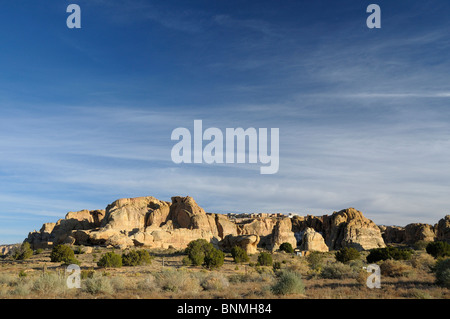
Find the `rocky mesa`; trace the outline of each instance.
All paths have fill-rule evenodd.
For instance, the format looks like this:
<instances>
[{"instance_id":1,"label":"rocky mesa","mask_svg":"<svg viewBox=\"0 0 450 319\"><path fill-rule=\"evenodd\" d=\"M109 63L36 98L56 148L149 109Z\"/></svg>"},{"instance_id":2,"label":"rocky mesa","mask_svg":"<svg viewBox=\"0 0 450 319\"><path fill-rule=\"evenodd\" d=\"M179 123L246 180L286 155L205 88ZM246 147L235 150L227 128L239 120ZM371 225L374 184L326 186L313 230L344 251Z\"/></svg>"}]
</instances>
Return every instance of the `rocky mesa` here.
<instances>
[{"instance_id":1,"label":"rocky mesa","mask_svg":"<svg viewBox=\"0 0 450 319\"><path fill-rule=\"evenodd\" d=\"M255 253L259 247L275 251L283 242L289 242L295 249L324 251L335 250L344 247L353 247L359 250L365 250L385 246L386 234L401 240L408 238L401 234L394 234L394 230L379 227L359 211L353 208L346 209L324 216L288 216L280 214L222 214L208 213L190 196L183 197L179 196L172 197L170 202L149 196L145 197L119 199L110 204L103 210L85 210L67 213L64 219L60 219L55 223L45 223L39 231L30 232L25 241L29 242L34 249L51 247L58 244L64 244L92 246L96 245L123 248L136 247L184 249L190 241L203 238L226 251L236 245L242 247L249 253ZM440 237L448 237L449 220L448 216L441 223ZM411 230L413 234L421 231ZM426 236L431 235L426 231Z\"/></svg>"}]
</instances>

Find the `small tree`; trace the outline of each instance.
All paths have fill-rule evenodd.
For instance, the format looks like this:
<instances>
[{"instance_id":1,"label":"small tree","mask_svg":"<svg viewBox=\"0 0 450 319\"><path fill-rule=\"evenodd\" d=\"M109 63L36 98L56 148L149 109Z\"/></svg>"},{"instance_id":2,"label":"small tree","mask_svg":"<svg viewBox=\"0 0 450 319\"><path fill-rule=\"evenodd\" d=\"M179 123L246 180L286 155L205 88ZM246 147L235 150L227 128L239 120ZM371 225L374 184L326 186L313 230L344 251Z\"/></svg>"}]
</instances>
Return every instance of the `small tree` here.
<instances>
[{"instance_id":1,"label":"small tree","mask_svg":"<svg viewBox=\"0 0 450 319\"><path fill-rule=\"evenodd\" d=\"M23 242L22 245L13 252L12 257L15 260L24 260L29 258L33 255L33 251L31 248L29 243L27 242Z\"/></svg>"},{"instance_id":2,"label":"small tree","mask_svg":"<svg viewBox=\"0 0 450 319\"><path fill-rule=\"evenodd\" d=\"M110 268L108 267L114 268L118 268L122 267L122 257L119 255L113 252L109 252L105 254L104 254L96 264L100 267Z\"/></svg>"},{"instance_id":3,"label":"small tree","mask_svg":"<svg viewBox=\"0 0 450 319\"><path fill-rule=\"evenodd\" d=\"M440 285L445 287L450 288L450 258L445 259L439 260L434 268L434 270L436 278L436 283Z\"/></svg>"},{"instance_id":4,"label":"small tree","mask_svg":"<svg viewBox=\"0 0 450 319\"><path fill-rule=\"evenodd\" d=\"M441 241L437 241L435 242L431 242L427 244L426 248L426 252L431 255L435 258L444 257L450 256L450 244L446 242Z\"/></svg>"},{"instance_id":5,"label":"small tree","mask_svg":"<svg viewBox=\"0 0 450 319\"><path fill-rule=\"evenodd\" d=\"M413 252L411 249L402 249L395 247L386 247L384 248L379 248L371 249L369 254L366 258L367 262L370 263L374 263L378 261L391 259L398 260L410 260Z\"/></svg>"},{"instance_id":6,"label":"small tree","mask_svg":"<svg viewBox=\"0 0 450 319\"><path fill-rule=\"evenodd\" d=\"M214 249L213 245L204 239L196 239L198 240L191 241L188 245L186 249L186 252L188 256L191 261L192 265L197 266L203 265L205 261L205 257L210 251Z\"/></svg>"},{"instance_id":7,"label":"small tree","mask_svg":"<svg viewBox=\"0 0 450 319\"><path fill-rule=\"evenodd\" d=\"M344 263L346 263L352 260L355 260L360 258L360 254L358 250L352 247L344 247L335 253L335 257L337 261Z\"/></svg>"},{"instance_id":8,"label":"small tree","mask_svg":"<svg viewBox=\"0 0 450 319\"><path fill-rule=\"evenodd\" d=\"M67 260L73 259L75 258L74 253L74 251L69 246L60 244L62 245L60 245L54 246L50 255L51 262L63 262Z\"/></svg>"},{"instance_id":9,"label":"small tree","mask_svg":"<svg viewBox=\"0 0 450 319\"><path fill-rule=\"evenodd\" d=\"M309 266L312 270L319 271L322 269L323 264L324 254L318 251L312 251L307 257L307 261Z\"/></svg>"},{"instance_id":10,"label":"small tree","mask_svg":"<svg viewBox=\"0 0 450 319\"><path fill-rule=\"evenodd\" d=\"M150 264L151 262L151 257L147 250L142 249L140 250L132 250L127 253L123 253L122 256L122 262L124 266L136 266L146 264Z\"/></svg>"},{"instance_id":11,"label":"small tree","mask_svg":"<svg viewBox=\"0 0 450 319\"><path fill-rule=\"evenodd\" d=\"M280 251L283 251L287 253L294 253L294 250L291 244L287 242L285 242L281 244L279 248Z\"/></svg>"},{"instance_id":12,"label":"small tree","mask_svg":"<svg viewBox=\"0 0 450 319\"><path fill-rule=\"evenodd\" d=\"M204 260L205 266L210 269L214 269L219 268L224 264L224 254L221 250L213 248L206 253Z\"/></svg>"},{"instance_id":13,"label":"small tree","mask_svg":"<svg viewBox=\"0 0 450 319\"><path fill-rule=\"evenodd\" d=\"M248 262L249 260L249 258L246 251L242 248L238 246L234 246L231 250L231 254L233 258L235 263L239 263Z\"/></svg>"},{"instance_id":14,"label":"small tree","mask_svg":"<svg viewBox=\"0 0 450 319\"><path fill-rule=\"evenodd\" d=\"M261 252L258 256L258 265L263 266L272 266L273 262L272 255L269 253L265 252Z\"/></svg>"}]
</instances>

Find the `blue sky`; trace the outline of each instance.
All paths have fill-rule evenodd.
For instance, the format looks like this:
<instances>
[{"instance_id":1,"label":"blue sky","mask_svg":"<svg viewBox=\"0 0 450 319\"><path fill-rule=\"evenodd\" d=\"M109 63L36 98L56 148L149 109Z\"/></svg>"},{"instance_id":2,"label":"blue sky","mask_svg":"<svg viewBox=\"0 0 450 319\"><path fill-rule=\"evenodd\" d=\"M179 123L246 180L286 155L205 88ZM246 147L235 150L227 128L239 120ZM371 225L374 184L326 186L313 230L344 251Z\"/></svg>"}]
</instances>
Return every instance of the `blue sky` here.
<instances>
[{"instance_id":1,"label":"blue sky","mask_svg":"<svg viewBox=\"0 0 450 319\"><path fill-rule=\"evenodd\" d=\"M7 1L0 10L0 189L0 244L20 242L34 229L39 229L44 222L55 222L69 211L104 208L115 199L151 195L166 201L176 195L191 195L209 212L298 212L302 214L320 215L354 206L378 224L404 225L411 222L435 223L449 212L450 148L450 25L448 1L357 1L188 1L50 0L45 1ZM174 164L171 159L171 132L178 127L193 129L194 119L202 119L204 127L233 128L280 128L280 169L276 175L259 175L259 164L212 165L202 164ZM372 2L381 6L382 29L368 29L366 8ZM68 29L66 8L71 2L81 6L81 29Z\"/></svg>"}]
</instances>

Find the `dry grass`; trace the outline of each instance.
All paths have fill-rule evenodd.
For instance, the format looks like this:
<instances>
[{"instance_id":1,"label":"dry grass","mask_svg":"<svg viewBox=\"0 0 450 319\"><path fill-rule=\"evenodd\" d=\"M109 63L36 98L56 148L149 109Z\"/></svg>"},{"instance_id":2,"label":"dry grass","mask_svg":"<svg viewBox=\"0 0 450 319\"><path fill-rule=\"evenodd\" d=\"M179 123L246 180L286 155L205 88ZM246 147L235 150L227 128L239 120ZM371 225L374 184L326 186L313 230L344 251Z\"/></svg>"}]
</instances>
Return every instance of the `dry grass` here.
<instances>
[{"instance_id":1,"label":"dry grass","mask_svg":"<svg viewBox=\"0 0 450 319\"><path fill-rule=\"evenodd\" d=\"M273 254L273 260L281 263L281 270L287 270L300 274L305 288L304 293L274 295L271 289L277 281L277 272L270 267L249 266L256 263L257 255L250 256L249 263L236 265L230 256L226 256L224 266L218 270L210 271L200 267L184 267L182 261L184 256L181 252L173 250L151 250L155 257L150 265L106 269L97 267L96 263L104 252L111 251L104 248L98 248L91 254L80 254L75 257L81 261L82 275L82 287L78 289L67 289L65 268L59 264L50 262L50 251L47 250L24 261L14 261L8 258L0 259L0 298L158 298L207 298L230 298L237 299L286 298L335 299L408 298L421 299L450 298L449 289L435 285L435 277L430 269L435 263L434 259L422 251L417 251L410 261L389 261L380 263L382 271L381 289L369 289L365 284L368 274L363 268L366 253L362 254L361 260L344 265L337 264L332 252L325 254L320 269L312 272L305 258L283 253Z\"/></svg>"}]
</instances>

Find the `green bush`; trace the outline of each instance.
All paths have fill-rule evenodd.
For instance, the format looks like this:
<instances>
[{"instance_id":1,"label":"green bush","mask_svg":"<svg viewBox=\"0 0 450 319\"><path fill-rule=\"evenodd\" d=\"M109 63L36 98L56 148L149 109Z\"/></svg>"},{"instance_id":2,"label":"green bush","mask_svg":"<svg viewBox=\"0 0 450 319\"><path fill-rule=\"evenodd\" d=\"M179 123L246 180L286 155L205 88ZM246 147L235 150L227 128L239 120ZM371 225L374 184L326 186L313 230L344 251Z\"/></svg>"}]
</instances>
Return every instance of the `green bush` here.
<instances>
[{"instance_id":1,"label":"green bush","mask_svg":"<svg viewBox=\"0 0 450 319\"><path fill-rule=\"evenodd\" d=\"M122 257L119 255L113 252L108 252L103 255L97 263L98 267L113 268L118 268L122 267Z\"/></svg>"},{"instance_id":2,"label":"green bush","mask_svg":"<svg viewBox=\"0 0 450 319\"><path fill-rule=\"evenodd\" d=\"M371 249L369 254L366 258L367 262L370 263L374 263L383 260L393 259L396 260L410 260L413 252L411 249L403 248L403 249L395 247L386 247L384 248L379 248Z\"/></svg>"},{"instance_id":3,"label":"green bush","mask_svg":"<svg viewBox=\"0 0 450 319\"><path fill-rule=\"evenodd\" d=\"M287 242L285 242L281 244L279 248L280 251L283 251L287 253L294 253L294 250L291 244Z\"/></svg>"},{"instance_id":4,"label":"green bush","mask_svg":"<svg viewBox=\"0 0 450 319\"><path fill-rule=\"evenodd\" d=\"M281 262L277 261L275 262L273 262L273 269L274 271L282 269L281 268Z\"/></svg>"},{"instance_id":5,"label":"green bush","mask_svg":"<svg viewBox=\"0 0 450 319\"><path fill-rule=\"evenodd\" d=\"M258 256L258 265L263 266L272 266L273 262L272 255L269 253L265 252L261 252Z\"/></svg>"},{"instance_id":6,"label":"green bush","mask_svg":"<svg viewBox=\"0 0 450 319\"><path fill-rule=\"evenodd\" d=\"M246 251L242 248L237 246L234 246L231 250L231 254L235 263L239 263L248 262L249 260L249 258Z\"/></svg>"},{"instance_id":7,"label":"green bush","mask_svg":"<svg viewBox=\"0 0 450 319\"><path fill-rule=\"evenodd\" d=\"M58 246L54 246L50 255L51 262L61 262L70 264L70 261L76 261L74 254L74 251L69 246L65 245L56 245Z\"/></svg>"},{"instance_id":8,"label":"green bush","mask_svg":"<svg viewBox=\"0 0 450 319\"><path fill-rule=\"evenodd\" d=\"M219 268L224 264L224 253L220 250L213 248L214 249L208 251L204 259L205 266L210 269L214 269Z\"/></svg>"},{"instance_id":9,"label":"green bush","mask_svg":"<svg viewBox=\"0 0 450 319\"><path fill-rule=\"evenodd\" d=\"M19 248L15 249L15 250L12 254L12 258L15 260L24 260L29 258L33 255L33 251L31 248L29 243L28 242L24 242Z\"/></svg>"},{"instance_id":10,"label":"green bush","mask_svg":"<svg viewBox=\"0 0 450 319\"><path fill-rule=\"evenodd\" d=\"M444 257L450 256L450 244L446 242L441 241L437 241L435 242L430 242L426 247L426 252L431 255L435 258Z\"/></svg>"},{"instance_id":11,"label":"green bush","mask_svg":"<svg viewBox=\"0 0 450 319\"><path fill-rule=\"evenodd\" d=\"M188 245L185 251L189 258L192 264L192 265L197 266L203 265L205 261L205 257L210 251L214 249L213 245L204 239L196 239L198 240L191 241Z\"/></svg>"},{"instance_id":12,"label":"green bush","mask_svg":"<svg viewBox=\"0 0 450 319\"><path fill-rule=\"evenodd\" d=\"M335 256L336 260L342 263L346 263L352 260L356 260L360 258L360 254L358 250L352 247L344 247L335 253Z\"/></svg>"},{"instance_id":13,"label":"green bush","mask_svg":"<svg viewBox=\"0 0 450 319\"><path fill-rule=\"evenodd\" d=\"M312 251L307 257L307 261L309 266L312 270L319 271L322 269L323 260L324 258L324 254L320 252L316 251Z\"/></svg>"},{"instance_id":14,"label":"green bush","mask_svg":"<svg viewBox=\"0 0 450 319\"><path fill-rule=\"evenodd\" d=\"M354 277L354 274L353 269L350 265L339 262L334 262L336 263L331 263L324 266L320 274L321 277L327 279L339 279L350 278Z\"/></svg>"},{"instance_id":15,"label":"green bush","mask_svg":"<svg viewBox=\"0 0 450 319\"><path fill-rule=\"evenodd\" d=\"M115 292L115 291L110 279L108 277L96 275L94 275L91 277L86 278L83 282L82 290L89 293L94 294L111 294ZM116 255L119 256L120 258L120 255Z\"/></svg>"},{"instance_id":16,"label":"green bush","mask_svg":"<svg viewBox=\"0 0 450 319\"><path fill-rule=\"evenodd\" d=\"M305 287L300 274L292 271L282 271L278 277L276 282L271 288L272 293L277 295L298 294L303 294L305 291Z\"/></svg>"},{"instance_id":17,"label":"green bush","mask_svg":"<svg viewBox=\"0 0 450 319\"><path fill-rule=\"evenodd\" d=\"M127 253L123 253L122 256L122 262L124 266L135 266L147 264L151 264L151 259L152 259L148 251L146 250L143 249L139 250L132 250Z\"/></svg>"},{"instance_id":18,"label":"green bush","mask_svg":"<svg viewBox=\"0 0 450 319\"><path fill-rule=\"evenodd\" d=\"M450 288L450 258L446 258L448 259L442 259L437 262L434 270L435 272L436 279L436 283L440 285L445 287Z\"/></svg>"}]
</instances>

